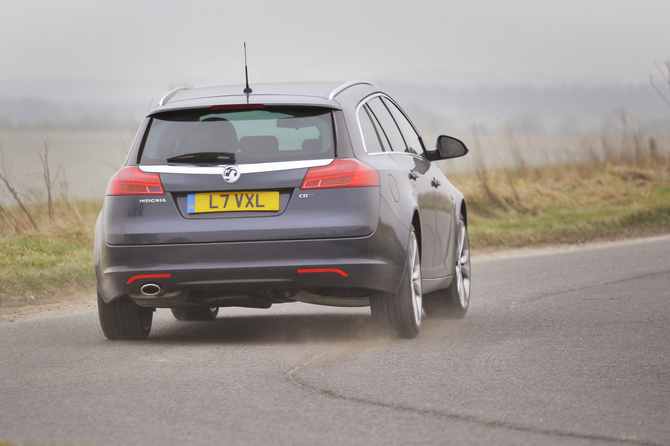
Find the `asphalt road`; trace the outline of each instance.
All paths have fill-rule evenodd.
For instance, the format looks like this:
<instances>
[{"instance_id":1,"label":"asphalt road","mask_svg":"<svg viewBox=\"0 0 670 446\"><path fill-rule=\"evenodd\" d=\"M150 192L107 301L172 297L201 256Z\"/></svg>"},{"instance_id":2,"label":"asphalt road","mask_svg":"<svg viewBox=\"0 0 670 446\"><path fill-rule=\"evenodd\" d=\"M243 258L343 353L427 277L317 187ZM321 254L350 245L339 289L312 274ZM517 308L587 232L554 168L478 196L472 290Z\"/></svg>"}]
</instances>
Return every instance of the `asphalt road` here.
<instances>
[{"instance_id":1,"label":"asphalt road","mask_svg":"<svg viewBox=\"0 0 670 446\"><path fill-rule=\"evenodd\" d=\"M279 305L270 310L226 309L211 323L176 322L167 309L157 311L151 338L141 342L111 342L104 339L94 312L0 324L0 440L33 445L268 445L406 445L410 444L469 445L670 445L670 237L559 253L474 261L473 267L473 295L469 314L461 321L426 320L417 340L399 340L386 337L371 327L368 309L338 309L295 304Z\"/></svg>"}]
</instances>

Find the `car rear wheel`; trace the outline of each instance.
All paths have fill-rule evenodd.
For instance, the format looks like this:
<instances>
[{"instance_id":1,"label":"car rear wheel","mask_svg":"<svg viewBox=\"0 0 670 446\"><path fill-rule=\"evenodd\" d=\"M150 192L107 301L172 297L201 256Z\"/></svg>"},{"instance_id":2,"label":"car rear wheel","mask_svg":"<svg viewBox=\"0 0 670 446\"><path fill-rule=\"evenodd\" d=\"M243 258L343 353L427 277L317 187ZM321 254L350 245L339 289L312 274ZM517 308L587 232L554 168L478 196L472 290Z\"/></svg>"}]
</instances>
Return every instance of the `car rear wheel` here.
<instances>
[{"instance_id":1,"label":"car rear wheel","mask_svg":"<svg viewBox=\"0 0 670 446\"><path fill-rule=\"evenodd\" d=\"M371 311L373 320L378 322L389 328L398 336L404 338L413 338L417 336L420 330L422 314L421 267L419 248L415 230L412 227L408 247L408 257L401 285L397 293L377 293L371 297Z\"/></svg>"},{"instance_id":2,"label":"car rear wheel","mask_svg":"<svg viewBox=\"0 0 670 446\"><path fill-rule=\"evenodd\" d=\"M470 254L470 248L466 225L462 215L459 220L457 228L458 232L457 245L457 258L454 277L448 288L427 294L424 300L424 308L427 315L432 316L450 318L460 318L464 317L469 307L471 275Z\"/></svg>"},{"instance_id":3,"label":"car rear wheel","mask_svg":"<svg viewBox=\"0 0 670 446\"><path fill-rule=\"evenodd\" d=\"M171 308L172 313L177 320L184 321L207 321L214 320L218 314L219 308L217 307L193 306L186 307L179 307Z\"/></svg>"},{"instance_id":4,"label":"car rear wheel","mask_svg":"<svg viewBox=\"0 0 670 446\"><path fill-rule=\"evenodd\" d=\"M99 291L98 292L98 310L101 327L106 337L111 340L134 340L147 338L151 330L154 309L139 306L134 302L128 299L120 299L111 303L105 303Z\"/></svg>"}]
</instances>

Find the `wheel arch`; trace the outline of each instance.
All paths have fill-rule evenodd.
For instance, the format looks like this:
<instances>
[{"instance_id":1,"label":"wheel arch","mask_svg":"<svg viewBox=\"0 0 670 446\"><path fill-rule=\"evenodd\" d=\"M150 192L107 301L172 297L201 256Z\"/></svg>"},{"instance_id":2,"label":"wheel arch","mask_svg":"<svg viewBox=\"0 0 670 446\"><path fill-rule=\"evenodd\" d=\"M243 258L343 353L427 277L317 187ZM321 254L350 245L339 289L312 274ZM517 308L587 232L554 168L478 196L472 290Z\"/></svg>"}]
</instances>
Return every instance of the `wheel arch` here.
<instances>
[{"instance_id":1,"label":"wheel arch","mask_svg":"<svg viewBox=\"0 0 670 446\"><path fill-rule=\"evenodd\" d=\"M422 259L422 253L423 249L422 244L421 223L419 213L417 209L415 209L412 216L411 225L414 227L418 241L419 251L419 258Z\"/></svg>"},{"instance_id":2,"label":"wheel arch","mask_svg":"<svg viewBox=\"0 0 670 446\"><path fill-rule=\"evenodd\" d=\"M453 274L455 270L455 258L456 254L455 250L458 249L458 237L457 224L460 217L462 216L467 229L467 208L464 197L459 194L458 200L455 204L453 211L453 221L450 230L451 234L450 235L449 248L446 261L447 265L451 265L449 269L449 274Z\"/></svg>"},{"instance_id":3,"label":"wheel arch","mask_svg":"<svg viewBox=\"0 0 670 446\"><path fill-rule=\"evenodd\" d=\"M464 222L467 228L468 223L467 214L467 208L465 200L463 198L460 203L459 209L459 213L457 213L457 217L459 214L463 216Z\"/></svg>"}]
</instances>

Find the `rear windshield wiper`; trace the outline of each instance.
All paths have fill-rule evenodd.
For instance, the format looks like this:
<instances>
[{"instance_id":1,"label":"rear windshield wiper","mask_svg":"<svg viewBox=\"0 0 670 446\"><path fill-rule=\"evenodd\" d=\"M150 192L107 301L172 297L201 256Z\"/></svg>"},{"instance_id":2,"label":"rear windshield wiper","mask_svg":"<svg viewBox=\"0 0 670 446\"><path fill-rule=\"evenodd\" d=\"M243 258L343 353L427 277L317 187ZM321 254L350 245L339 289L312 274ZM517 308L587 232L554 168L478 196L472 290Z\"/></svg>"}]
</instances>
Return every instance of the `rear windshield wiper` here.
<instances>
[{"instance_id":1,"label":"rear windshield wiper","mask_svg":"<svg viewBox=\"0 0 670 446\"><path fill-rule=\"evenodd\" d=\"M235 154L230 152L195 152L175 156L167 159L167 163L184 163L207 164L235 164Z\"/></svg>"}]
</instances>

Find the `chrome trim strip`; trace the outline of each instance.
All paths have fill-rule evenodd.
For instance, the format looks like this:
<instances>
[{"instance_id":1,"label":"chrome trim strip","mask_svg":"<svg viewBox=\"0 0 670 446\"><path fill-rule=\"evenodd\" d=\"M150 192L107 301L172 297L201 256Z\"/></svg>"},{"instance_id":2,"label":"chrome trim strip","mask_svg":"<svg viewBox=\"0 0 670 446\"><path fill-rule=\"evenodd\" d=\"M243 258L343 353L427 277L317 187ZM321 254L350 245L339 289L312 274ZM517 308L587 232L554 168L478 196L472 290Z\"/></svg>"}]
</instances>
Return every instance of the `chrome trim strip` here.
<instances>
[{"instance_id":1,"label":"chrome trim strip","mask_svg":"<svg viewBox=\"0 0 670 446\"><path fill-rule=\"evenodd\" d=\"M251 164L240 164L236 165L242 174L272 172L286 170L299 169L325 166L333 162L333 159L319 159L315 160L289 161ZM187 174L213 174L222 175L222 169L228 165L210 166L179 165L139 165L141 171L149 173L164 173Z\"/></svg>"},{"instance_id":2,"label":"chrome trim strip","mask_svg":"<svg viewBox=\"0 0 670 446\"><path fill-rule=\"evenodd\" d=\"M173 89L164 95L161 99L158 104L158 106L162 106L166 104L170 99L180 91L183 90L188 90L192 88L188 86L181 86Z\"/></svg>"},{"instance_id":3,"label":"chrome trim strip","mask_svg":"<svg viewBox=\"0 0 670 446\"><path fill-rule=\"evenodd\" d=\"M390 155L405 156L410 156L419 158L423 157L421 156L423 155L409 152L382 152ZM373 155L375 154L371 154L369 155Z\"/></svg>"},{"instance_id":4,"label":"chrome trim strip","mask_svg":"<svg viewBox=\"0 0 670 446\"><path fill-rule=\"evenodd\" d=\"M353 86L361 84L365 84L370 85L374 87L376 87L377 86L372 83L367 81L359 80L354 80L341 85L335 89L331 92L328 98L329 100L333 100L336 96L345 90Z\"/></svg>"},{"instance_id":5,"label":"chrome trim strip","mask_svg":"<svg viewBox=\"0 0 670 446\"><path fill-rule=\"evenodd\" d=\"M366 154L373 155L368 152L359 116L360 109L369 101L374 98L382 95L382 93L375 93L368 96L361 100L357 106L355 111L360 135L363 143L363 147ZM381 153L392 153L388 152L382 151Z\"/></svg>"},{"instance_id":6,"label":"chrome trim strip","mask_svg":"<svg viewBox=\"0 0 670 446\"><path fill-rule=\"evenodd\" d=\"M419 158L421 158L421 155L408 152L392 152L381 151L383 152L378 152L368 153L365 155L370 156L388 155L401 156L411 156Z\"/></svg>"}]
</instances>

